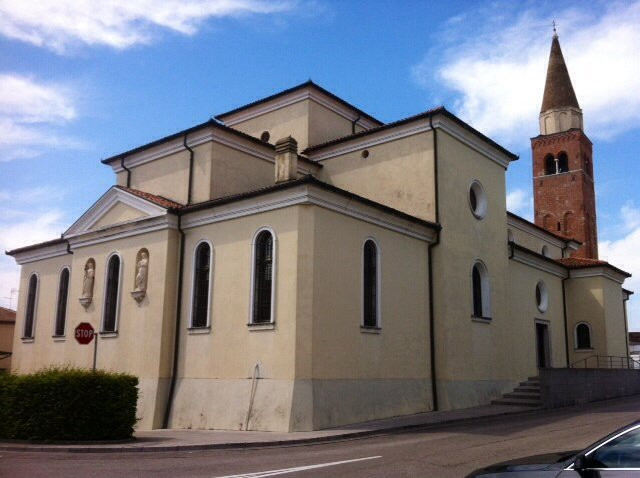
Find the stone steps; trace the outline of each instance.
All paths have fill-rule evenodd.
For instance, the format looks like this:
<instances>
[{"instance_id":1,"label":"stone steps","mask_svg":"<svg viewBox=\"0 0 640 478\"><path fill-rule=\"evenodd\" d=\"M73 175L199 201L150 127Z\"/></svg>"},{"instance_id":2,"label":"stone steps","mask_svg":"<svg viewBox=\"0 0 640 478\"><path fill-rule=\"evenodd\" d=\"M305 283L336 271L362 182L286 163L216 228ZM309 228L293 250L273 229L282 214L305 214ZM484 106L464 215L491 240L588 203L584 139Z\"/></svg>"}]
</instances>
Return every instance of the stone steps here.
<instances>
[{"instance_id":1,"label":"stone steps","mask_svg":"<svg viewBox=\"0 0 640 478\"><path fill-rule=\"evenodd\" d=\"M502 405L508 405L534 407L541 407L542 405L540 389L540 382L538 377L529 377L526 381L521 382L512 392L505 393L502 398L492 401L491 404Z\"/></svg>"}]
</instances>

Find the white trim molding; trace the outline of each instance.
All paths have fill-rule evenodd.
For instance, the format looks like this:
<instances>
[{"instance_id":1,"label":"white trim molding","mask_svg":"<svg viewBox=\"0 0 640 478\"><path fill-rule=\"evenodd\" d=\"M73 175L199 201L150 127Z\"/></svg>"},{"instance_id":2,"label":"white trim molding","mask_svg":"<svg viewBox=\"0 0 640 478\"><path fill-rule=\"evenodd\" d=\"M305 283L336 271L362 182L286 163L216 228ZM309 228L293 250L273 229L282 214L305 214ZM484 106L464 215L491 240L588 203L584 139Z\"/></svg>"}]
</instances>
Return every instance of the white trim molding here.
<instances>
[{"instance_id":1,"label":"white trim molding","mask_svg":"<svg viewBox=\"0 0 640 478\"><path fill-rule=\"evenodd\" d=\"M537 238L551 245L562 249L566 245L571 248L569 242L573 243L575 241L565 241L541 230L537 227L524 219L515 217L510 214L507 214L507 224L508 226L519 230L529 235Z\"/></svg>"},{"instance_id":2,"label":"white trim molding","mask_svg":"<svg viewBox=\"0 0 640 478\"><path fill-rule=\"evenodd\" d=\"M192 333L197 333L193 331L207 330L211 328L211 324L212 304L213 286L214 249L212 243L206 239L200 239L194 244L192 255L192 265L190 291L188 330ZM206 322L204 326L194 326L193 321L193 317L195 294L195 287L196 267L197 259L196 254L201 244L207 244L209 247L209 276L208 280L209 284L207 302L207 309Z\"/></svg>"},{"instance_id":3,"label":"white trim molding","mask_svg":"<svg viewBox=\"0 0 640 478\"><path fill-rule=\"evenodd\" d=\"M67 250L67 243L63 241L57 244L47 245L22 252L18 252L13 255L14 259L18 265L21 265L41 260L52 258L69 254Z\"/></svg>"},{"instance_id":4,"label":"white trim molding","mask_svg":"<svg viewBox=\"0 0 640 478\"><path fill-rule=\"evenodd\" d=\"M563 265L554 263L541 257L536 252L524 250L518 247L512 247L512 254L510 258L515 261L561 278L568 278L568 273L566 269Z\"/></svg>"},{"instance_id":5,"label":"white trim molding","mask_svg":"<svg viewBox=\"0 0 640 478\"><path fill-rule=\"evenodd\" d=\"M255 232L251 242L251 273L250 290L249 313L248 326L261 326L267 324L275 324L276 303L277 265L277 237L274 229L270 226L263 226ZM270 232L272 239L272 266L271 289L271 299L270 322L254 322L255 279L256 269L256 241L259 235L265 231Z\"/></svg>"},{"instance_id":6,"label":"white trim molding","mask_svg":"<svg viewBox=\"0 0 640 478\"><path fill-rule=\"evenodd\" d=\"M617 272L606 266L599 267L588 267L575 269L571 269L568 276L572 279L577 278L600 277L604 277L622 285L627 277L623 274Z\"/></svg>"}]
</instances>

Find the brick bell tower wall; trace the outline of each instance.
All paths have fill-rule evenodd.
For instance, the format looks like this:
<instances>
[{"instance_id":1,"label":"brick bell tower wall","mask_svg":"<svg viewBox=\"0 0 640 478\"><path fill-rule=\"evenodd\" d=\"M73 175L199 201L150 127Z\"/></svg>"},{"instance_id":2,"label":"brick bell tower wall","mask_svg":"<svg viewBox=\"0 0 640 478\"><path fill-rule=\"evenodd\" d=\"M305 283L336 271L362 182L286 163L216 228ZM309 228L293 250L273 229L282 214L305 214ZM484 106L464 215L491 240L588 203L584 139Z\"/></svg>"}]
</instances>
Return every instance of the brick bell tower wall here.
<instances>
[{"instance_id":1,"label":"brick bell tower wall","mask_svg":"<svg viewBox=\"0 0 640 478\"><path fill-rule=\"evenodd\" d=\"M549 135L542 135L532 139L534 207L535 211L535 224L546 229L552 233L576 239L584 244L571 256L598 259L596 215L592 154L592 143L579 128Z\"/></svg>"}]
</instances>

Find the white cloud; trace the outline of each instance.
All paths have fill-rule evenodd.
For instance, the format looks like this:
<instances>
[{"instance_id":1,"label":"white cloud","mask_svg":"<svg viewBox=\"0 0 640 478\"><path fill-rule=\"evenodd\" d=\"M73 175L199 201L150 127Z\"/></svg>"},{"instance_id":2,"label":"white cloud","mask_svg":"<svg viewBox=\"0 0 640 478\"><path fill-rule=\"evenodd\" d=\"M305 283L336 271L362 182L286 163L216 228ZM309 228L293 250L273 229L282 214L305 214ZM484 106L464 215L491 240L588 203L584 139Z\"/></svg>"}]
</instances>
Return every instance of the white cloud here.
<instances>
[{"instance_id":1,"label":"white cloud","mask_svg":"<svg viewBox=\"0 0 640 478\"><path fill-rule=\"evenodd\" d=\"M0 304L7 307L11 305L15 308L17 295L13 293L13 302L10 302L11 290L19 288L19 268L13 258L4 255L4 251L60 237L61 233L66 229L67 225L64 214L58 209L46 210L38 206L38 202L48 198L50 205L51 197L47 195L52 193L54 198L60 198L60 194L53 189L43 187L17 191L0 191L0 200L7 198L20 198L20 204L14 209L9 210L3 209L0 215L0 283ZM10 202L14 205L15 201Z\"/></svg>"},{"instance_id":2,"label":"white cloud","mask_svg":"<svg viewBox=\"0 0 640 478\"><path fill-rule=\"evenodd\" d=\"M491 11L476 11L449 21L441 35L441 44L412 70L415 80L426 86L435 81L452 90L455 96L453 110L481 131L508 144L521 146L527 135L534 136L538 130L537 120L541 103L551 39L550 23L552 16L536 9L514 14L506 3L492 4ZM640 57L636 49L640 42L640 1L607 4L603 12L587 12L574 9L554 10L552 15L559 23L560 41L578 99L587 120L585 126L593 138L608 139L623 131L640 126ZM444 51L444 57L436 57L438 51Z\"/></svg>"},{"instance_id":3,"label":"white cloud","mask_svg":"<svg viewBox=\"0 0 640 478\"><path fill-rule=\"evenodd\" d=\"M77 113L70 89L62 85L46 84L25 76L7 73L0 73L0 162L24 158L36 157L42 153L42 148L78 148L82 142L60 134L57 129L75 118Z\"/></svg>"},{"instance_id":4,"label":"white cloud","mask_svg":"<svg viewBox=\"0 0 640 478\"><path fill-rule=\"evenodd\" d=\"M625 235L619 239L599 241L599 257L624 270L631 273L632 277L625 281L624 287L640 294L640 210L631 203L627 203L620 211L620 230L625 231ZM628 304L628 314L630 322L630 330L640 330L640 300L633 295Z\"/></svg>"},{"instance_id":5,"label":"white cloud","mask_svg":"<svg viewBox=\"0 0 640 478\"><path fill-rule=\"evenodd\" d=\"M530 191L522 189L515 189L507 194L506 200L507 208L509 211L522 216L531 221L533 220L533 197Z\"/></svg>"},{"instance_id":6,"label":"white cloud","mask_svg":"<svg viewBox=\"0 0 640 478\"><path fill-rule=\"evenodd\" d=\"M163 29L187 35L196 33L201 23L207 19L252 14L268 14L291 10L295 5L295 0L63 0L40 0L36 2L28 1L0 0L0 34L8 37L63 53L72 45L102 45L118 49L124 49L137 44L151 43L155 31Z\"/></svg>"}]
</instances>

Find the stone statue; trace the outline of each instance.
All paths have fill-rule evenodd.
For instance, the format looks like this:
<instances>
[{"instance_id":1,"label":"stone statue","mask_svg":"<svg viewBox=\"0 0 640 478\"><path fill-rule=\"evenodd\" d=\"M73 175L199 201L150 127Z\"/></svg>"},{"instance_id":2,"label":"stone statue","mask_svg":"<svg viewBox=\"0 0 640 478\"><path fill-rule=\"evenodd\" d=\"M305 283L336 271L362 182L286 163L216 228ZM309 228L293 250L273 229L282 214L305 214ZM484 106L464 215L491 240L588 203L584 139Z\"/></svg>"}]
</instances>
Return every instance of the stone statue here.
<instances>
[{"instance_id":1,"label":"stone statue","mask_svg":"<svg viewBox=\"0 0 640 478\"><path fill-rule=\"evenodd\" d=\"M86 263L84 270L85 271L83 281L82 295L80 299L80 303L85 307L88 307L92 300L93 294L94 283L95 275L95 262L93 259L89 259Z\"/></svg>"},{"instance_id":2,"label":"stone statue","mask_svg":"<svg viewBox=\"0 0 640 478\"><path fill-rule=\"evenodd\" d=\"M149 260L149 254L147 249L141 249L137 255L134 284L134 289L131 293L132 297L140 304L146 294Z\"/></svg>"},{"instance_id":3,"label":"stone statue","mask_svg":"<svg viewBox=\"0 0 640 478\"><path fill-rule=\"evenodd\" d=\"M142 250L139 255L139 258L136 265L135 287L134 290L137 291L141 291L146 290L147 277L148 271L148 253L146 250Z\"/></svg>"}]
</instances>

